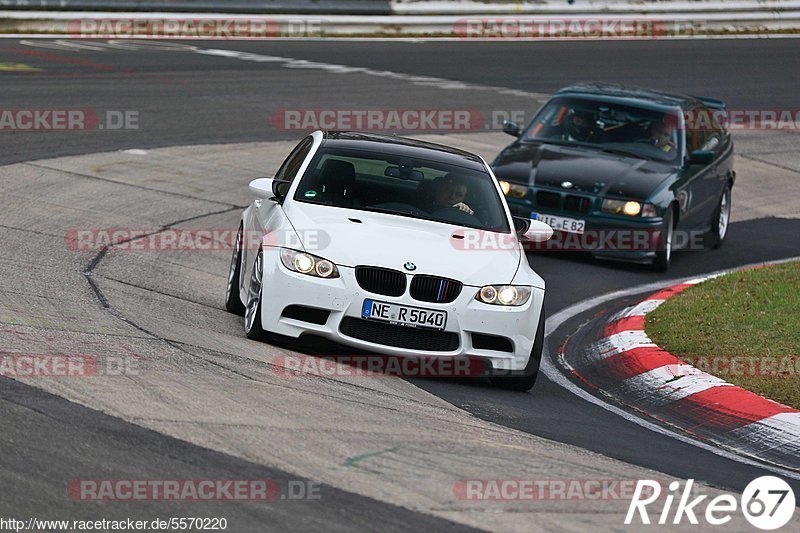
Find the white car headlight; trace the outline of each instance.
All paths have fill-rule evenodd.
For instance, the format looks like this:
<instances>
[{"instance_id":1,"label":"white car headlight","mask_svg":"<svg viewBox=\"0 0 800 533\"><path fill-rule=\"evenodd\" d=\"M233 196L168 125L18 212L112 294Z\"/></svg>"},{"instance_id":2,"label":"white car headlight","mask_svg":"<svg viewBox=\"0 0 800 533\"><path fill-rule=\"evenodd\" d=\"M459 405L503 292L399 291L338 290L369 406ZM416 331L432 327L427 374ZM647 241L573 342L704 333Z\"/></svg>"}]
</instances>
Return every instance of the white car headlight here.
<instances>
[{"instance_id":1,"label":"white car headlight","mask_svg":"<svg viewBox=\"0 0 800 533\"><path fill-rule=\"evenodd\" d=\"M281 261L286 268L292 271L317 277L324 278L336 278L340 276L336 265L326 259L303 252L284 248L281 248Z\"/></svg>"},{"instance_id":2,"label":"white car headlight","mask_svg":"<svg viewBox=\"0 0 800 533\"><path fill-rule=\"evenodd\" d=\"M506 306L520 306L524 304L529 300L531 293L531 287L510 285L488 285L481 288L476 295L475 299L484 303L488 304Z\"/></svg>"}]
</instances>

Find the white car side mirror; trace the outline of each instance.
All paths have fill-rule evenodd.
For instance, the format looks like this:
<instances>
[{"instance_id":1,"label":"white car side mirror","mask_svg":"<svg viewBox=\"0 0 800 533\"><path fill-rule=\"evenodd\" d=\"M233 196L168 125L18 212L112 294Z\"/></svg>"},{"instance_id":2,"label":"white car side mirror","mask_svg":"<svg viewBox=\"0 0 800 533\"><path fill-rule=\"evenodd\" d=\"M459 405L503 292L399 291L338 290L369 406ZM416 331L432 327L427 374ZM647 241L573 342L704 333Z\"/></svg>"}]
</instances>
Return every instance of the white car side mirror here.
<instances>
[{"instance_id":1,"label":"white car side mirror","mask_svg":"<svg viewBox=\"0 0 800 533\"><path fill-rule=\"evenodd\" d=\"M524 236L527 239L533 242L545 242L551 238L553 234L553 230L549 225L537 220L530 220L530 227L525 231Z\"/></svg>"},{"instance_id":2,"label":"white car side mirror","mask_svg":"<svg viewBox=\"0 0 800 533\"><path fill-rule=\"evenodd\" d=\"M273 184L275 180L272 178L257 178L249 183L249 191L258 198L265 199L273 198L276 195L273 191Z\"/></svg>"}]
</instances>

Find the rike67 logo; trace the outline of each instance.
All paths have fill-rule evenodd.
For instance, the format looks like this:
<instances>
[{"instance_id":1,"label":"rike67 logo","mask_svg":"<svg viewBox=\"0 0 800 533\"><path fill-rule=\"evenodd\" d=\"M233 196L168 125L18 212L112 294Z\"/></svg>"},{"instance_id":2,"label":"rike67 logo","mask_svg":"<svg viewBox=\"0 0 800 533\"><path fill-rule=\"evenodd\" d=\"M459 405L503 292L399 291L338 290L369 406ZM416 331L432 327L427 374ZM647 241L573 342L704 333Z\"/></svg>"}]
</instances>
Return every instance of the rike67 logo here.
<instances>
[{"instance_id":1,"label":"rike67 logo","mask_svg":"<svg viewBox=\"0 0 800 533\"><path fill-rule=\"evenodd\" d=\"M730 494L722 494L706 502L707 495L692 495L694 480L689 478L682 490L680 481L673 481L668 486L668 492L664 495L661 483L651 480L638 480L624 523L628 525L638 522L647 525L654 523L661 525L669 524L676 525L687 522L693 525L700 524L698 517L704 519L707 524L716 526L728 523L739 508L746 519L753 526L761 530L775 530L787 524L793 517L796 503L794 493L790 485L780 478L773 476L762 476L750 482L742 493L740 500ZM653 511L658 512L654 517L649 514Z\"/></svg>"}]
</instances>

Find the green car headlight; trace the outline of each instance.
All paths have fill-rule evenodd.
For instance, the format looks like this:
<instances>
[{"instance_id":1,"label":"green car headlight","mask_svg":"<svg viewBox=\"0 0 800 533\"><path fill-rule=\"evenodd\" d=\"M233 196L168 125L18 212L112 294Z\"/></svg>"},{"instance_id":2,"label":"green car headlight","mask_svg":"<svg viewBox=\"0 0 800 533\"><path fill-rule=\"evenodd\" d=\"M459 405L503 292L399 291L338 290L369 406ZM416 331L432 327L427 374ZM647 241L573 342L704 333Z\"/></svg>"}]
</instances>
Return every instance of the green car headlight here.
<instances>
[{"instance_id":1,"label":"green car headlight","mask_svg":"<svg viewBox=\"0 0 800 533\"><path fill-rule=\"evenodd\" d=\"M524 304L529 300L531 293L530 287L509 285L488 285L481 288L476 294L475 299L484 303L493 305L510 306L520 306Z\"/></svg>"},{"instance_id":2,"label":"green car headlight","mask_svg":"<svg viewBox=\"0 0 800 533\"><path fill-rule=\"evenodd\" d=\"M607 213L624 215L634 217L638 216L649 217L655 216L655 207L651 204L645 203L641 203L637 201L612 199L604 199L602 205L601 210Z\"/></svg>"},{"instance_id":3,"label":"green car headlight","mask_svg":"<svg viewBox=\"0 0 800 533\"><path fill-rule=\"evenodd\" d=\"M523 185L507 182L509 181L500 181L499 183L502 190L505 196L509 197L518 198L526 198L528 191L528 187Z\"/></svg>"},{"instance_id":4,"label":"green car headlight","mask_svg":"<svg viewBox=\"0 0 800 533\"><path fill-rule=\"evenodd\" d=\"M282 264L288 269L295 272L322 278L336 278L340 276L336 265L326 259L303 252L284 248L281 248L280 256Z\"/></svg>"}]
</instances>

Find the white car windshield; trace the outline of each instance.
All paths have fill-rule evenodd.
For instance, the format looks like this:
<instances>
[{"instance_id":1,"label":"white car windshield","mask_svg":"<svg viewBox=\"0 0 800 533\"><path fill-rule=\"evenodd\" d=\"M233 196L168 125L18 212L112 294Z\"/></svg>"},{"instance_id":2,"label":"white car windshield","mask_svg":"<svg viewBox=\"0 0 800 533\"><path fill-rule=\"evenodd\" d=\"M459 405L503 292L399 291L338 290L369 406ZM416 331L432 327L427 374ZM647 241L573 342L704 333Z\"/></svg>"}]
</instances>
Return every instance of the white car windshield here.
<instances>
[{"instance_id":1,"label":"white car windshield","mask_svg":"<svg viewBox=\"0 0 800 533\"><path fill-rule=\"evenodd\" d=\"M504 207L490 173L446 163L384 154L377 152L347 148L323 148L318 151L301 180L294 196L295 201L367 211L386 213L496 232L510 232Z\"/></svg>"}]
</instances>

